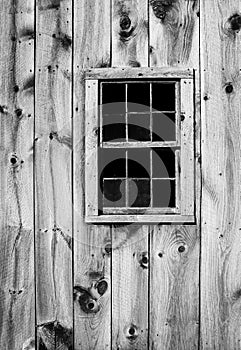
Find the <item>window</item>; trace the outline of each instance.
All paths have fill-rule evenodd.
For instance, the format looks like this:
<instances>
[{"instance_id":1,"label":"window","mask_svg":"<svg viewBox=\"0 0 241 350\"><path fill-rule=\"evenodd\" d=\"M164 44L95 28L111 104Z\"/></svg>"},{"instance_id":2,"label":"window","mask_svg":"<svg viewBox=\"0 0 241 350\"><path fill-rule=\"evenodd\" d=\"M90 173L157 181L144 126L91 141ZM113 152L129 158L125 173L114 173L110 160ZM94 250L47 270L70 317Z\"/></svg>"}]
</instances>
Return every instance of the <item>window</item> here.
<instances>
[{"instance_id":1,"label":"window","mask_svg":"<svg viewBox=\"0 0 241 350\"><path fill-rule=\"evenodd\" d=\"M85 123L86 141L85 185L86 217L87 222L181 222L194 222L194 136L193 77L190 71L167 72L162 70L134 68L130 69L102 69L88 70L86 78Z\"/></svg>"}]
</instances>

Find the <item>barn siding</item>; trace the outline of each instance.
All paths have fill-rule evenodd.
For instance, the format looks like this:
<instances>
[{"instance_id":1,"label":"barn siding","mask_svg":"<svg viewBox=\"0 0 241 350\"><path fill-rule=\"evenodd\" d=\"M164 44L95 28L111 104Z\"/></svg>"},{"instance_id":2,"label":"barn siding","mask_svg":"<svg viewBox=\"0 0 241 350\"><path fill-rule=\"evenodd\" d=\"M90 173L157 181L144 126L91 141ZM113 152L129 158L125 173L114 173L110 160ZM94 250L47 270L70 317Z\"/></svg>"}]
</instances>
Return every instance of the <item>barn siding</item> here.
<instances>
[{"instance_id":1,"label":"barn siding","mask_svg":"<svg viewBox=\"0 0 241 350\"><path fill-rule=\"evenodd\" d=\"M241 158L240 141L240 98L241 38L239 33L241 20L240 12L241 6L239 1L234 0L230 1L202 2L201 13L202 23L201 27L202 87L202 212L202 245L201 306L201 349L240 349L241 320L240 315L240 285L241 281L240 262L240 247L241 243L240 232L240 162Z\"/></svg>"},{"instance_id":2,"label":"barn siding","mask_svg":"<svg viewBox=\"0 0 241 350\"><path fill-rule=\"evenodd\" d=\"M71 93L72 85L71 81L72 51L72 5L70 0L59 1L39 0L36 4L36 58L35 87L35 133L34 137L35 147L35 233L36 288L36 319L38 334L37 348L41 349L44 345L47 349L69 349L72 342L73 317L72 308L72 196L71 159L72 141L71 118Z\"/></svg>"},{"instance_id":3,"label":"barn siding","mask_svg":"<svg viewBox=\"0 0 241 350\"><path fill-rule=\"evenodd\" d=\"M1 74L0 85L0 244L1 248L0 261L0 348L8 350L19 349L35 340L35 332L34 263L33 189L33 150L34 102L34 1L19 0L18 2L12 1L0 4L0 70Z\"/></svg>"},{"instance_id":4,"label":"barn siding","mask_svg":"<svg viewBox=\"0 0 241 350\"><path fill-rule=\"evenodd\" d=\"M74 20L74 59L73 63L74 75L73 144L74 170L73 169L74 179L73 185L74 191L74 284L74 322L75 326L74 337L74 349L78 350L87 349L111 349L111 230L110 226L88 225L84 223L84 165L85 161L84 144L85 139L84 134L85 127L84 118L84 103L85 99L83 74L85 69L92 67L109 67L111 57L111 41L110 37L111 25L111 4L109 0L83 0L75 3ZM103 295L99 294L99 285L103 280L107 283ZM87 305L93 305L92 310Z\"/></svg>"},{"instance_id":5,"label":"barn siding","mask_svg":"<svg viewBox=\"0 0 241 350\"><path fill-rule=\"evenodd\" d=\"M195 133L196 143L195 152L196 174L197 178L196 185L196 225L160 225L151 227L150 250L150 321L149 327L150 335L150 345L152 350L181 349L198 349L199 319L199 267L200 233L199 209L200 205L200 164L198 163L200 134L199 121L200 117L199 106L199 7L199 1L174 1L168 3L150 0L150 67L161 67L166 66L183 67L195 70L195 101L197 106L195 116Z\"/></svg>"},{"instance_id":6,"label":"barn siding","mask_svg":"<svg viewBox=\"0 0 241 350\"><path fill-rule=\"evenodd\" d=\"M240 172L240 33L240 5L238 0L220 1L201 1L201 13L198 0L81 0L40 0L14 1L9 5L1 4L0 43L1 47L0 144L0 199L0 241L2 249L0 259L0 345L4 350L27 349L35 339L38 350L150 349L154 350L181 349L240 349L240 248L239 192ZM84 223L84 72L85 68L132 67L175 67L188 68L195 71L195 115L196 225L88 225ZM200 99L202 120L200 124ZM199 46L199 29L201 37Z\"/></svg>"}]
</instances>

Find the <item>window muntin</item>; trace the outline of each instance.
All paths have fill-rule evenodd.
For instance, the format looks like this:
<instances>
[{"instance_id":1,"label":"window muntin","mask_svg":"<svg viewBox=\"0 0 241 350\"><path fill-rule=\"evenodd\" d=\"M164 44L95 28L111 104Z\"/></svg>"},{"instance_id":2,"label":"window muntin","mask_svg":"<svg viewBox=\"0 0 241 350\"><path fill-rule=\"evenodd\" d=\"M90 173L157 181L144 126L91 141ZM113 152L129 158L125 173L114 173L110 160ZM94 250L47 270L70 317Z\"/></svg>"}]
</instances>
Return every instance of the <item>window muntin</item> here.
<instances>
[{"instance_id":1,"label":"window muntin","mask_svg":"<svg viewBox=\"0 0 241 350\"><path fill-rule=\"evenodd\" d=\"M88 71L86 82L86 100L85 104L86 116L86 140L85 144L86 156L85 168L86 178L85 188L86 222L170 222L195 222L194 207L194 134L193 77L190 71L165 72L161 70L145 69L141 70L144 74L134 69L114 69L96 69ZM105 83L109 84L109 89L113 92L113 84L119 84L117 91L129 90L127 88L123 89L123 85L131 82L123 78L126 76L136 78L134 82L155 84L171 81L175 86L175 108L164 106L169 111L160 111L174 114L170 117L175 121L175 130L166 142L161 138L154 138L151 129L154 118L161 112L155 110L151 111L151 102L146 101L144 109L127 111L125 106L130 102L126 98L121 98L121 114L117 114L114 108L103 110L99 107L102 97L101 84ZM128 155L130 151L146 150L150 153L150 157L155 158L157 149L169 149L174 150L175 158L175 177L160 178L156 175L150 174L157 168L150 165L149 169L150 173L146 178L138 172L138 177L129 178L127 173L125 176L116 174L112 179L110 174L103 181L103 173L101 177L100 152L109 150L113 155L115 151L122 152L122 164L126 164L125 173L128 166ZM131 141L126 135L130 129L127 121L129 113L133 117L150 115L150 134L148 131L141 140L136 140L134 136ZM108 138L102 136L103 128L106 124L101 114L106 118L111 120L113 116L123 118L117 123L122 129L122 134L120 139L118 128L114 141L112 136L114 129L110 126ZM133 197L131 192L136 193L136 189L140 189L138 194L145 193L141 197L145 203L140 203L140 199L134 196L137 200L128 200L128 196ZM165 207L166 199L165 192L167 188L170 196L168 212ZM103 199L103 187L106 187L104 192L107 201L100 203ZM134 190L126 191L128 185ZM162 199L158 194L158 190L162 192ZM147 80L140 80L138 76L141 76ZM113 199L110 195L114 196L114 206L112 206ZM147 206L148 199L152 206ZM128 206L130 202L136 206ZM148 80L148 76L155 80Z\"/></svg>"},{"instance_id":2,"label":"window muntin","mask_svg":"<svg viewBox=\"0 0 241 350\"><path fill-rule=\"evenodd\" d=\"M176 151L180 150L179 137L180 128L178 126L180 115L180 103L179 98L180 82L175 80L145 81L134 81L100 82L100 124L99 169L100 178L99 209L103 214L141 212L145 209L149 213L156 213L159 207L167 213L179 211L176 199L176 193L180 182L177 178L176 167ZM158 106L159 110L153 108ZM159 197L162 192L162 198Z\"/></svg>"}]
</instances>

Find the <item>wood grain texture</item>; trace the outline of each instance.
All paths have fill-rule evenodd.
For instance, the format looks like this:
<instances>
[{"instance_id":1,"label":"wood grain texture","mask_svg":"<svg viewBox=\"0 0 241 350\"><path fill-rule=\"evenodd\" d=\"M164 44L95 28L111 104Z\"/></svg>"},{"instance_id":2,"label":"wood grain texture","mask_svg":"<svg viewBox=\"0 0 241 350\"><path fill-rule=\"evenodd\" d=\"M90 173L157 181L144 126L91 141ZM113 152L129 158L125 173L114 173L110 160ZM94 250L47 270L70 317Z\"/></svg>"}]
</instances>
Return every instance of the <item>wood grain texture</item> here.
<instances>
[{"instance_id":1,"label":"wood grain texture","mask_svg":"<svg viewBox=\"0 0 241 350\"><path fill-rule=\"evenodd\" d=\"M37 348L41 349L42 343L48 349L71 349L73 321L72 306L73 302L72 279L72 214L71 157L72 145L71 122L71 64L72 48L71 27L72 17L70 0L61 1L47 0L42 0L37 2L36 14L37 20L36 35L37 39L36 62L36 81L35 85L36 99L35 134L35 222L36 244L37 320L39 341Z\"/></svg>"},{"instance_id":2,"label":"wood grain texture","mask_svg":"<svg viewBox=\"0 0 241 350\"><path fill-rule=\"evenodd\" d=\"M186 215L194 215L194 193L195 189L194 156L194 83L193 79L182 79L180 84L181 90L181 119L183 119L181 122L181 179L181 214Z\"/></svg>"},{"instance_id":3,"label":"wood grain texture","mask_svg":"<svg viewBox=\"0 0 241 350\"><path fill-rule=\"evenodd\" d=\"M131 224L118 227L113 227L112 236L112 245L113 249L112 258L112 349L138 349L143 350L148 348L148 274L149 270L148 257L148 249L149 229L147 225L140 226ZM126 66L137 67L148 67L148 5L147 1L132 0L112 0L112 67L119 67L117 72L121 72L121 68ZM129 77L126 73L125 77ZM145 262L143 265L143 258Z\"/></svg>"},{"instance_id":4,"label":"wood grain texture","mask_svg":"<svg viewBox=\"0 0 241 350\"><path fill-rule=\"evenodd\" d=\"M86 197L85 206L85 212L86 216L98 215L98 191L99 187L98 180L98 142L99 128L98 110L99 112L98 103L98 80L86 80L85 87L86 91L85 92L85 156L85 199Z\"/></svg>"},{"instance_id":5,"label":"wood grain texture","mask_svg":"<svg viewBox=\"0 0 241 350\"><path fill-rule=\"evenodd\" d=\"M198 16L199 16L199 0L150 0L150 62L151 66L182 66L195 68L199 67L198 59L199 43L197 39L199 34Z\"/></svg>"},{"instance_id":6,"label":"wood grain texture","mask_svg":"<svg viewBox=\"0 0 241 350\"><path fill-rule=\"evenodd\" d=\"M74 289L75 293L74 314L75 329L74 350L95 350L110 349L111 343L111 278L110 274L111 256L111 239L109 226L94 226L85 224L84 219L84 188L85 178L84 173L85 165L85 119L84 109L85 93L83 75L84 77L84 69L94 67L108 67L110 62L110 1L93 0L75 2L74 30L75 34L74 59L74 170Z\"/></svg>"},{"instance_id":7,"label":"wood grain texture","mask_svg":"<svg viewBox=\"0 0 241 350\"><path fill-rule=\"evenodd\" d=\"M148 66L148 8L147 1L139 0L112 0L112 66L131 66L133 67Z\"/></svg>"},{"instance_id":8,"label":"wood grain texture","mask_svg":"<svg viewBox=\"0 0 241 350\"><path fill-rule=\"evenodd\" d=\"M150 78L150 79L158 77L159 78L189 78L193 77L193 71L190 69L181 69L174 67L155 67L149 68L141 67L137 68L133 67L126 67L124 68L117 67L113 68L105 69L106 68L87 69L85 72L85 78L90 79L139 79Z\"/></svg>"},{"instance_id":9,"label":"wood grain texture","mask_svg":"<svg viewBox=\"0 0 241 350\"><path fill-rule=\"evenodd\" d=\"M202 242L201 293L201 349L240 349L240 334L241 330L240 307L241 274L240 269L240 246L241 242L240 231L241 224L240 217L240 180L241 176L240 163L241 156L240 145L240 133L241 129L240 116L241 79L240 75L241 61L241 38L239 33L241 20L240 13L241 8L240 2L235 0L226 2L219 1L211 2L202 2L201 13L202 21L201 26L202 90Z\"/></svg>"},{"instance_id":10,"label":"wood grain texture","mask_svg":"<svg viewBox=\"0 0 241 350\"><path fill-rule=\"evenodd\" d=\"M199 1L186 1L178 0L174 1L150 0L150 66L163 67L169 66L196 69L194 78L195 82L195 88L193 92L195 100L195 129L195 205L196 225L190 226L183 223L179 225L157 226L151 228L150 253L150 326L150 345L152 349L183 349L197 349L199 336L199 272L200 238L200 116L199 65L199 57L198 53L199 43ZM182 134L181 142L185 141Z\"/></svg>"},{"instance_id":11,"label":"wood grain texture","mask_svg":"<svg viewBox=\"0 0 241 350\"><path fill-rule=\"evenodd\" d=\"M157 226L153 227L151 235L151 254L150 259L151 273L150 300L150 348L154 350L179 349L198 349L199 313L199 291L198 287L199 279L198 271L199 263L199 248L198 231L195 226Z\"/></svg>"},{"instance_id":12,"label":"wood grain texture","mask_svg":"<svg viewBox=\"0 0 241 350\"><path fill-rule=\"evenodd\" d=\"M1 2L0 7L0 69L1 73L0 86L0 213L0 244L1 248L0 265L0 348L6 350L12 350L25 349L25 345L30 342L34 344L35 331L34 272L34 242L33 219L33 148L34 102L33 98L34 52L34 1L17 1L8 2Z\"/></svg>"},{"instance_id":13,"label":"wood grain texture","mask_svg":"<svg viewBox=\"0 0 241 350\"><path fill-rule=\"evenodd\" d=\"M126 226L117 226L113 228L112 235L112 349L148 349L148 281L149 267L148 244L149 231L148 226L132 225Z\"/></svg>"}]
</instances>

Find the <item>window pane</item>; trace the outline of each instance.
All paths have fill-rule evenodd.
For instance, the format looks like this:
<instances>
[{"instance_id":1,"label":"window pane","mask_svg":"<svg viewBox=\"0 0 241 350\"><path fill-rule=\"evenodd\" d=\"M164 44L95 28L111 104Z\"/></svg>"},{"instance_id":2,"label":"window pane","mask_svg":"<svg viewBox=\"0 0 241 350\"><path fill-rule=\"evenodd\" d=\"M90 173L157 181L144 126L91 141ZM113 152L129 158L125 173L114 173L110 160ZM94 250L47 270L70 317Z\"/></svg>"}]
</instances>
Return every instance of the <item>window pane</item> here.
<instances>
[{"instance_id":1,"label":"window pane","mask_svg":"<svg viewBox=\"0 0 241 350\"><path fill-rule=\"evenodd\" d=\"M150 181L148 180L134 179L129 179L128 182L128 206L131 207L149 207L150 205Z\"/></svg>"},{"instance_id":2,"label":"window pane","mask_svg":"<svg viewBox=\"0 0 241 350\"><path fill-rule=\"evenodd\" d=\"M150 150L146 149L132 149L128 150L128 177L133 178L149 178L150 176Z\"/></svg>"},{"instance_id":3,"label":"window pane","mask_svg":"<svg viewBox=\"0 0 241 350\"><path fill-rule=\"evenodd\" d=\"M170 84L166 83L153 83L152 86L152 108L153 110L166 111L175 111L175 84L173 83Z\"/></svg>"},{"instance_id":4,"label":"window pane","mask_svg":"<svg viewBox=\"0 0 241 350\"><path fill-rule=\"evenodd\" d=\"M143 114L138 115L132 114L133 115L128 115L128 141L150 141L150 116L149 114L145 115L146 114L142 115Z\"/></svg>"},{"instance_id":5,"label":"window pane","mask_svg":"<svg viewBox=\"0 0 241 350\"><path fill-rule=\"evenodd\" d=\"M148 112L150 109L150 84L148 83L129 83L127 89L128 112Z\"/></svg>"},{"instance_id":6,"label":"window pane","mask_svg":"<svg viewBox=\"0 0 241 350\"><path fill-rule=\"evenodd\" d=\"M175 180L153 180L153 207L175 207Z\"/></svg>"},{"instance_id":7,"label":"window pane","mask_svg":"<svg viewBox=\"0 0 241 350\"><path fill-rule=\"evenodd\" d=\"M99 156L99 170L100 178L115 178L126 177L126 169L125 150L123 149L100 149Z\"/></svg>"},{"instance_id":8,"label":"window pane","mask_svg":"<svg viewBox=\"0 0 241 350\"><path fill-rule=\"evenodd\" d=\"M153 177L156 178L175 178L175 154L173 150L169 148L155 149L157 148L155 148L152 153L153 173Z\"/></svg>"},{"instance_id":9,"label":"window pane","mask_svg":"<svg viewBox=\"0 0 241 350\"><path fill-rule=\"evenodd\" d=\"M102 86L102 113L105 114L124 114L125 112L125 84L123 83L103 83Z\"/></svg>"},{"instance_id":10,"label":"window pane","mask_svg":"<svg viewBox=\"0 0 241 350\"><path fill-rule=\"evenodd\" d=\"M155 141L175 141L176 138L175 113L169 113L165 114L161 113L162 114L157 113L159 114L152 114L152 129L153 131L152 136L152 140Z\"/></svg>"},{"instance_id":11,"label":"window pane","mask_svg":"<svg viewBox=\"0 0 241 350\"><path fill-rule=\"evenodd\" d=\"M126 131L125 116L123 115L113 115L109 116L103 116L103 142L112 141L110 142L115 142L126 141Z\"/></svg>"},{"instance_id":12,"label":"window pane","mask_svg":"<svg viewBox=\"0 0 241 350\"><path fill-rule=\"evenodd\" d=\"M103 207L124 207L125 205L125 183L126 183L125 179L120 179L114 180L104 179L103 190Z\"/></svg>"}]
</instances>

